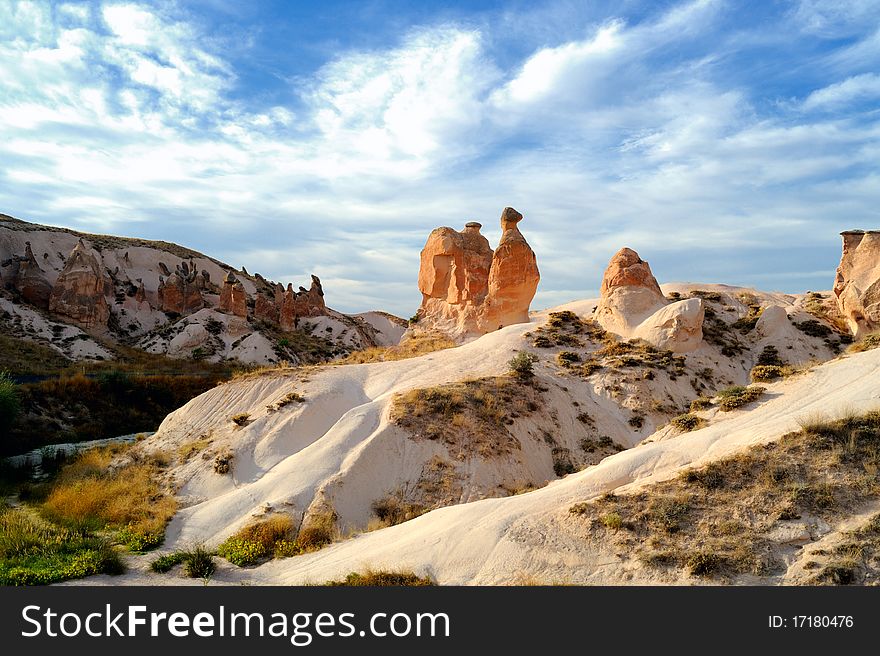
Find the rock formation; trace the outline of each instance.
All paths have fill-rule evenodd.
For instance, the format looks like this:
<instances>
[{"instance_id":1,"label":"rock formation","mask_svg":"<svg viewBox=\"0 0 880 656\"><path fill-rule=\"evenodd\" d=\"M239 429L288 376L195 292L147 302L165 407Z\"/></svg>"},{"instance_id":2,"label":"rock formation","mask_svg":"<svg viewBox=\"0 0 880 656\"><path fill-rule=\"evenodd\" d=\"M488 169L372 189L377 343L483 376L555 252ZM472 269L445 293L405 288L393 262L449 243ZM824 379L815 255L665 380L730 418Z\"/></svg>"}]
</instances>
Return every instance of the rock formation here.
<instances>
[{"instance_id":1,"label":"rock formation","mask_svg":"<svg viewBox=\"0 0 880 656\"><path fill-rule=\"evenodd\" d=\"M528 321L528 310L540 278L534 254L516 225L523 216L511 208L505 208L501 217L503 233L497 250L493 252L487 239L480 234L481 223L469 222L461 232L443 226L432 231L421 253L418 283L423 299L418 314L421 326L442 331L456 338L464 338L484 334L504 326Z\"/></svg>"},{"instance_id":2,"label":"rock formation","mask_svg":"<svg viewBox=\"0 0 880 656\"><path fill-rule=\"evenodd\" d=\"M280 310L279 306L276 302L274 292L272 296L268 296L266 292L261 291L256 294L254 312L254 319L258 321L263 321L272 325L277 325L279 321Z\"/></svg>"},{"instance_id":3,"label":"rock formation","mask_svg":"<svg viewBox=\"0 0 880 656\"><path fill-rule=\"evenodd\" d=\"M38 264L32 250L29 240L25 245L25 254L21 256L16 256L2 263L2 278L4 286L18 291L24 301L29 304L44 309L48 309L52 288L51 284Z\"/></svg>"},{"instance_id":4,"label":"rock formation","mask_svg":"<svg viewBox=\"0 0 880 656\"><path fill-rule=\"evenodd\" d=\"M243 285L230 270L227 274L224 280L220 295L219 306L218 311L245 318L247 317L247 295Z\"/></svg>"},{"instance_id":5,"label":"rock formation","mask_svg":"<svg viewBox=\"0 0 880 656\"><path fill-rule=\"evenodd\" d=\"M109 307L105 295L108 284L104 277L97 257L86 248L81 238L66 261L63 269L57 279L50 296L49 311L85 328L106 328L110 313Z\"/></svg>"},{"instance_id":6,"label":"rock formation","mask_svg":"<svg viewBox=\"0 0 880 656\"><path fill-rule=\"evenodd\" d=\"M489 274L489 287L487 300L479 323L485 333L507 325L529 322L528 314L529 306L536 292L540 277L536 262L536 256L517 227L523 216L513 208L505 208L501 216L502 236L494 253Z\"/></svg>"},{"instance_id":7,"label":"rock formation","mask_svg":"<svg viewBox=\"0 0 880 656\"><path fill-rule=\"evenodd\" d=\"M880 231L868 231L854 230L841 233L843 240L843 251L833 290L836 296L839 311L848 324L853 335L858 338L870 333L880 330Z\"/></svg>"},{"instance_id":8,"label":"rock formation","mask_svg":"<svg viewBox=\"0 0 880 656\"><path fill-rule=\"evenodd\" d=\"M187 315L202 309L206 304L199 288L196 283L196 273L185 267L180 267L165 280L160 275L158 290L159 309L165 312L171 312L183 315Z\"/></svg>"},{"instance_id":9,"label":"rock formation","mask_svg":"<svg viewBox=\"0 0 880 656\"><path fill-rule=\"evenodd\" d=\"M679 353L695 350L702 341L702 328L704 310L701 299L688 299L670 304L663 294L647 263L640 258L636 252L628 248L623 248L613 256L604 274L601 287L601 298L595 313L596 321L606 330L626 338L641 338L659 348Z\"/></svg>"}]
</instances>

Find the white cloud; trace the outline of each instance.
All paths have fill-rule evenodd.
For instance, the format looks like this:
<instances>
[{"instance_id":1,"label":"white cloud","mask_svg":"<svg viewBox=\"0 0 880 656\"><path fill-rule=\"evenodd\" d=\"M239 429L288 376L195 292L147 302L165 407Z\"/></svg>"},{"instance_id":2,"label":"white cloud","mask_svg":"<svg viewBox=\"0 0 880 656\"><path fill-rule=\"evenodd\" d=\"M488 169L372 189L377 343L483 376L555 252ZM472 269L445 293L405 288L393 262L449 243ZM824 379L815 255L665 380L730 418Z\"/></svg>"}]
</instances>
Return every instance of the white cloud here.
<instances>
[{"instance_id":1,"label":"white cloud","mask_svg":"<svg viewBox=\"0 0 880 656\"><path fill-rule=\"evenodd\" d=\"M880 97L880 75L867 73L859 75L852 76L840 82L832 84L812 92L803 103L803 108L807 110L818 109L837 109L854 101L865 100Z\"/></svg>"},{"instance_id":2,"label":"white cloud","mask_svg":"<svg viewBox=\"0 0 880 656\"><path fill-rule=\"evenodd\" d=\"M601 27L592 38L577 42L571 42L555 47L542 49L530 57L524 64L518 74L501 89L494 93L492 101L501 110L508 108L510 103L528 103L536 101L569 87L573 80L581 81L591 72L588 68L598 66L602 60L610 56L622 47L621 33L623 26L622 21L614 21L608 25Z\"/></svg>"},{"instance_id":3,"label":"white cloud","mask_svg":"<svg viewBox=\"0 0 880 656\"><path fill-rule=\"evenodd\" d=\"M440 25L416 29L385 49L346 51L294 84L300 102L282 107L234 94L236 67L197 26L172 13L174 5L110 4L92 13L0 0L0 210L36 220L179 241L271 277L301 285L312 271L323 277L330 304L349 311L381 306L408 316L417 304L418 251L431 227L479 219L489 240L498 239L497 218L502 207L513 204L527 216L522 228L538 254L543 277L538 306L594 293L609 256L625 243L643 252L661 279L715 278L728 270L746 277L748 251L776 244L837 245L835 234L880 206L877 166L880 132L876 115L840 116L849 103L877 96L878 76L852 67L832 51L823 61L837 78L820 82L802 103L767 103L757 83L724 74L725 59L737 56L718 34L721 2L695 1L638 19L604 15L579 29L580 38L536 42L514 58L501 57L490 26Z\"/></svg>"}]
</instances>

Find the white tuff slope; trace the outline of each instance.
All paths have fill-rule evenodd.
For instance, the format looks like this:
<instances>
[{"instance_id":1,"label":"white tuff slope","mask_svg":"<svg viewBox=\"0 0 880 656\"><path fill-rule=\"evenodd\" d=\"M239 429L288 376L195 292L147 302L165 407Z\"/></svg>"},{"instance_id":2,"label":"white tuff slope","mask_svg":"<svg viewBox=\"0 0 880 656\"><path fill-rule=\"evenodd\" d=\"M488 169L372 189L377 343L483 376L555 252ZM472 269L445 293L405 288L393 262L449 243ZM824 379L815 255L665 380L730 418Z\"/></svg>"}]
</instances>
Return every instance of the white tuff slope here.
<instances>
[{"instance_id":1,"label":"white tuff slope","mask_svg":"<svg viewBox=\"0 0 880 656\"><path fill-rule=\"evenodd\" d=\"M621 583L617 572L606 578L604 568L615 561L613 554L592 552L587 545L571 543L559 525L572 503L593 498L607 492L669 479L685 466L707 463L758 443L771 441L798 428L797 419L819 413L830 416L876 409L880 403L880 350L873 350L824 364L807 375L771 386L769 400L753 409L735 412L706 428L657 443L644 444L605 459L602 463L531 493L439 509L404 524L363 535L309 555L269 563L253 571L249 577L253 582L292 584L330 580L367 567L396 569L403 568L430 575L442 584L509 584L524 574L545 581Z\"/></svg>"}]
</instances>

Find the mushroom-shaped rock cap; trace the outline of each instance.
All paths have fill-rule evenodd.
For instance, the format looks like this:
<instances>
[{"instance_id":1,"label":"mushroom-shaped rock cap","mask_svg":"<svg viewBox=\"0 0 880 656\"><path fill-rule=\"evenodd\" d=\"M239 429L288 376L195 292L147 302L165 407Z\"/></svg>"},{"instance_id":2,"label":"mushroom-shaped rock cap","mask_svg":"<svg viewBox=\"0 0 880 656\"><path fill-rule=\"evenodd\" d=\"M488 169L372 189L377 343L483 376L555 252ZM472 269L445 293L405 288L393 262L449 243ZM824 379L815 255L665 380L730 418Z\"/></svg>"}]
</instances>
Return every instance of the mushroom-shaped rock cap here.
<instances>
[{"instance_id":1,"label":"mushroom-shaped rock cap","mask_svg":"<svg viewBox=\"0 0 880 656\"><path fill-rule=\"evenodd\" d=\"M224 282L228 284L233 284L237 282L237 278L235 277L231 271L228 271L224 279Z\"/></svg>"},{"instance_id":2,"label":"mushroom-shaped rock cap","mask_svg":"<svg viewBox=\"0 0 880 656\"><path fill-rule=\"evenodd\" d=\"M523 219L523 215L511 207L505 207L501 216L501 227L505 230L515 227L517 223Z\"/></svg>"},{"instance_id":3,"label":"mushroom-shaped rock cap","mask_svg":"<svg viewBox=\"0 0 880 656\"><path fill-rule=\"evenodd\" d=\"M482 223L471 221L465 224L465 230L471 230L479 232L482 227Z\"/></svg>"}]
</instances>

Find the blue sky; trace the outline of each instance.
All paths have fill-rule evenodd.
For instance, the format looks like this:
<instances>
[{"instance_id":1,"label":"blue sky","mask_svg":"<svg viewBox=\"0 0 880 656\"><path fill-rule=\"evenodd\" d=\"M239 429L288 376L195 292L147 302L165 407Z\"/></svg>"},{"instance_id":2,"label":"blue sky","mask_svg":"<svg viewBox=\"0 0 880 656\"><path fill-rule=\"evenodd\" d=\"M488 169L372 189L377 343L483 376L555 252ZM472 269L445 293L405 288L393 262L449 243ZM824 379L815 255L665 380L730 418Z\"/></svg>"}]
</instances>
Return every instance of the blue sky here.
<instances>
[{"instance_id":1,"label":"blue sky","mask_svg":"<svg viewBox=\"0 0 880 656\"><path fill-rule=\"evenodd\" d=\"M507 204L524 213L522 228L537 254L542 277L534 308L596 295L603 269L615 250L629 245L650 262L657 279L731 283L792 292L831 288L843 228L880 228L880 0L624 2L308 2L208 0L140 2L32 2L0 0L0 211L29 220L86 230L176 241L277 280L302 285L312 271L322 278L330 305L346 312L382 308L408 317L418 305L418 253L431 228L479 219L493 244L499 236L498 217Z\"/></svg>"}]
</instances>

